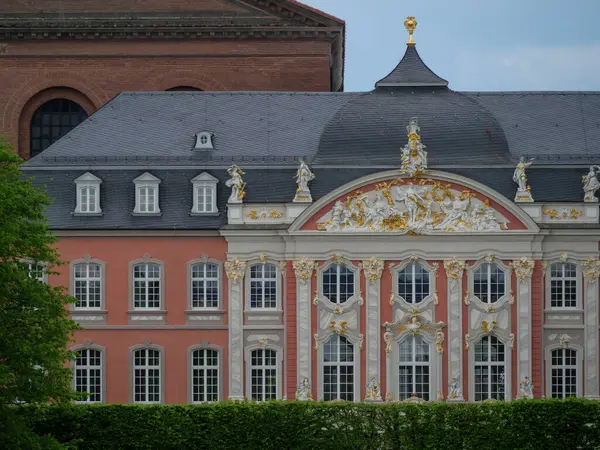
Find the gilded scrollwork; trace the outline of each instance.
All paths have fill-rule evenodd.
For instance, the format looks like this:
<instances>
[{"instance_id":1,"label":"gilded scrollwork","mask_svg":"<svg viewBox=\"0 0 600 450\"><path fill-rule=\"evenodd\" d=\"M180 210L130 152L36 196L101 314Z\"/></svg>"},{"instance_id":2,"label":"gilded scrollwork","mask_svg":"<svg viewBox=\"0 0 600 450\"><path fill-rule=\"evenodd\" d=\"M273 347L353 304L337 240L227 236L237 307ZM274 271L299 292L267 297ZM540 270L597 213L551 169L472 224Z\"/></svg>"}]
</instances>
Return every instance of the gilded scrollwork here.
<instances>
[{"instance_id":1,"label":"gilded scrollwork","mask_svg":"<svg viewBox=\"0 0 600 450\"><path fill-rule=\"evenodd\" d=\"M225 269L227 276L231 281L236 282L240 280L244 277L246 265L246 261L240 260L237 256L233 259L229 260L224 263Z\"/></svg>"},{"instance_id":2,"label":"gilded scrollwork","mask_svg":"<svg viewBox=\"0 0 600 450\"><path fill-rule=\"evenodd\" d=\"M524 282L528 281L531 277L535 266L535 260L525 257L519 259L511 262L511 266L514 270L517 278L520 282Z\"/></svg>"},{"instance_id":3,"label":"gilded scrollwork","mask_svg":"<svg viewBox=\"0 0 600 450\"><path fill-rule=\"evenodd\" d=\"M513 333L511 333L509 337L510 347L511 350L515 349L514 348L515 338L515 334Z\"/></svg>"},{"instance_id":4,"label":"gilded scrollwork","mask_svg":"<svg viewBox=\"0 0 600 450\"><path fill-rule=\"evenodd\" d=\"M466 268L466 262L462 260L459 260L455 258L450 259L452 260L445 260L443 264L447 274L448 278L456 279L461 278Z\"/></svg>"},{"instance_id":5,"label":"gilded scrollwork","mask_svg":"<svg viewBox=\"0 0 600 450\"><path fill-rule=\"evenodd\" d=\"M436 332L435 339L435 344L436 352L441 354L442 352L443 354L443 343L445 339L444 333L441 329Z\"/></svg>"},{"instance_id":6,"label":"gilded scrollwork","mask_svg":"<svg viewBox=\"0 0 600 450\"><path fill-rule=\"evenodd\" d=\"M465 344L465 350L469 350L470 348L470 334L466 333L464 338Z\"/></svg>"},{"instance_id":7,"label":"gilded scrollwork","mask_svg":"<svg viewBox=\"0 0 600 450\"><path fill-rule=\"evenodd\" d=\"M313 260L309 260L304 257L300 259L293 262L293 267L296 278L300 280L301 283L306 284L309 279L311 278L313 273L317 266L317 263Z\"/></svg>"},{"instance_id":8,"label":"gilded scrollwork","mask_svg":"<svg viewBox=\"0 0 600 450\"><path fill-rule=\"evenodd\" d=\"M600 275L600 262L597 258L590 257L586 260L582 260L580 264L581 268L584 278L588 280L594 284Z\"/></svg>"},{"instance_id":9,"label":"gilded scrollwork","mask_svg":"<svg viewBox=\"0 0 600 450\"><path fill-rule=\"evenodd\" d=\"M371 284L374 283L380 279L382 275L384 267L384 262L381 260L377 260L374 256L369 259L362 262L362 268L367 279Z\"/></svg>"}]
</instances>

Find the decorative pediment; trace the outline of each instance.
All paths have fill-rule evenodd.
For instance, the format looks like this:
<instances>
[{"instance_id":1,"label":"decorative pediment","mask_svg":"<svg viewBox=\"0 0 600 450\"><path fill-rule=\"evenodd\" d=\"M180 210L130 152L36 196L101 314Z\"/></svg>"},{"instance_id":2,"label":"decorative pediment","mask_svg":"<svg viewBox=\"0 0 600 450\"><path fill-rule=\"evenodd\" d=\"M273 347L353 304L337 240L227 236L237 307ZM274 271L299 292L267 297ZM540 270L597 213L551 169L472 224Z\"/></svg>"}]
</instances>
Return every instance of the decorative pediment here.
<instances>
[{"instance_id":1,"label":"decorative pediment","mask_svg":"<svg viewBox=\"0 0 600 450\"><path fill-rule=\"evenodd\" d=\"M318 220L317 228L322 231L345 232L402 232L414 234L424 234L438 232L489 232L507 230L509 219L491 206L489 200L479 198L477 193L457 185L429 178L417 180L410 178L397 178L392 180L378 183L369 189L353 191L344 201L338 200L329 211Z\"/></svg>"}]
</instances>

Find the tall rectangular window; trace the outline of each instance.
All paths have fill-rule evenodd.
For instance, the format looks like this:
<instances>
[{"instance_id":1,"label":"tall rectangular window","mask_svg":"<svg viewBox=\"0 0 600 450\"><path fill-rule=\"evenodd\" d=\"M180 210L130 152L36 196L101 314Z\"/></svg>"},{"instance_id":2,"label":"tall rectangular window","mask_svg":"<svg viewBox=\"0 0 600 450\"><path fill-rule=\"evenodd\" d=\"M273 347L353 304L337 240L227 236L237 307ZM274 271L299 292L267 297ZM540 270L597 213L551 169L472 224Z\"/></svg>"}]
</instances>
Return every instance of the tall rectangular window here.
<instances>
[{"instance_id":1,"label":"tall rectangular window","mask_svg":"<svg viewBox=\"0 0 600 450\"><path fill-rule=\"evenodd\" d=\"M156 186L152 185L142 185L138 186L139 192L139 212L144 213L152 213L156 212L156 196L155 194L156 190Z\"/></svg>"},{"instance_id":2,"label":"tall rectangular window","mask_svg":"<svg viewBox=\"0 0 600 450\"><path fill-rule=\"evenodd\" d=\"M403 339L399 345L399 400L404 400L411 397L413 393L418 397L428 401L430 398L430 345L420 336L410 336Z\"/></svg>"},{"instance_id":3,"label":"tall rectangular window","mask_svg":"<svg viewBox=\"0 0 600 450\"><path fill-rule=\"evenodd\" d=\"M218 351L210 349L199 349L192 352L192 372L191 376L192 388L192 400L194 403L209 402L215 402L219 400L219 372Z\"/></svg>"},{"instance_id":4,"label":"tall rectangular window","mask_svg":"<svg viewBox=\"0 0 600 450\"><path fill-rule=\"evenodd\" d=\"M354 295L354 272L343 264L333 264L323 272L322 281L323 295L329 299L332 303L339 304L345 303L348 299Z\"/></svg>"},{"instance_id":5,"label":"tall rectangular window","mask_svg":"<svg viewBox=\"0 0 600 450\"><path fill-rule=\"evenodd\" d=\"M552 398L560 398L573 397L577 396L577 354L576 350L570 349L556 349L551 352L551 382Z\"/></svg>"},{"instance_id":6,"label":"tall rectangular window","mask_svg":"<svg viewBox=\"0 0 600 450\"><path fill-rule=\"evenodd\" d=\"M161 268L159 264L153 263L141 263L135 265L133 269L134 280L134 308L147 309L159 309L161 306Z\"/></svg>"},{"instance_id":7,"label":"tall rectangular window","mask_svg":"<svg viewBox=\"0 0 600 450\"><path fill-rule=\"evenodd\" d=\"M161 403L161 375L160 352L154 349L139 349L134 352L133 356L134 360L133 372L134 380L134 403Z\"/></svg>"},{"instance_id":8,"label":"tall rectangular window","mask_svg":"<svg viewBox=\"0 0 600 450\"><path fill-rule=\"evenodd\" d=\"M250 268L250 308L276 309L277 305L277 270L275 264L256 264Z\"/></svg>"},{"instance_id":9,"label":"tall rectangular window","mask_svg":"<svg viewBox=\"0 0 600 450\"><path fill-rule=\"evenodd\" d=\"M277 352L270 349L259 349L251 351L251 365L250 369L251 387L251 398L258 401L271 400L277 399Z\"/></svg>"},{"instance_id":10,"label":"tall rectangular window","mask_svg":"<svg viewBox=\"0 0 600 450\"><path fill-rule=\"evenodd\" d=\"M354 401L354 346L345 337L332 335L324 346L323 361L323 401L339 400Z\"/></svg>"},{"instance_id":11,"label":"tall rectangular window","mask_svg":"<svg viewBox=\"0 0 600 450\"><path fill-rule=\"evenodd\" d=\"M97 186L84 186L86 185L80 187L80 213L93 213L97 212Z\"/></svg>"},{"instance_id":12,"label":"tall rectangular window","mask_svg":"<svg viewBox=\"0 0 600 450\"><path fill-rule=\"evenodd\" d=\"M102 402L102 351L94 349L83 349L76 352L75 367L75 390L79 393L87 393L90 395L82 401L90 402Z\"/></svg>"},{"instance_id":13,"label":"tall rectangular window","mask_svg":"<svg viewBox=\"0 0 600 450\"><path fill-rule=\"evenodd\" d=\"M577 283L578 281L576 265L571 263L555 263L550 266L550 303L552 308L577 308Z\"/></svg>"},{"instance_id":14,"label":"tall rectangular window","mask_svg":"<svg viewBox=\"0 0 600 450\"><path fill-rule=\"evenodd\" d=\"M407 303L420 303L429 295L430 291L429 272L420 264L417 263L408 265L398 273L398 293Z\"/></svg>"},{"instance_id":15,"label":"tall rectangular window","mask_svg":"<svg viewBox=\"0 0 600 450\"><path fill-rule=\"evenodd\" d=\"M489 399L505 400L505 345L494 336L484 336L475 346L475 364L474 368L475 380L475 401L481 401Z\"/></svg>"},{"instance_id":16,"label":"tall rectangular window","mask_svg":"<svg viewBox=\"0 0 600 450\"><path fill-rule=\"evenodd\" d=\"M200 263L192 265L191 270L191 292L192 296L191 301L193 309L211 309L218 308L219 290L219 265L210 263Z\"/></svg>"},{"instance_id":17,"label":"tall rectangular window","mask_svg":"<svg viewBox=\"0 0 600 450\"><path fill-rule=\"evenodd\" d=\"M77 299L75 305L77 309L101 309L101 268L100 264L94 263L79 263L74 265L74 297Z\"/></svg>"},{"instance_id":18,"label":"tall rectangular window","mask_svg":"<svg viewBox=\"0 0 600 450\"><path fill-rule=\"evenodd\" d=\"M210 185L201 184L196 187L197 213L209 213L214 212L214 186Z\"/></svg>"}]
</instances>

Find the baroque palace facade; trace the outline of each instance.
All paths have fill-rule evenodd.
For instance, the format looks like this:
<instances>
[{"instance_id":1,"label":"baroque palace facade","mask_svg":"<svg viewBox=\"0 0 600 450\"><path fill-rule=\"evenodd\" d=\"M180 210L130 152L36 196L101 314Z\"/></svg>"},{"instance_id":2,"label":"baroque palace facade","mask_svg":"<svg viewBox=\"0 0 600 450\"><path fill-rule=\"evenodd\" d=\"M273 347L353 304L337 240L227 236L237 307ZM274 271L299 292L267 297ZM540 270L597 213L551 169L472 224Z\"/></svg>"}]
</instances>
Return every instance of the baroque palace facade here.
<instances>
[{"instance_id":1,"label":"baroque palace facade","mask_svg":"<svg viewBox=\"0 0 600 450\"><path fill-rule=\"evenodd\" d=\"M401 62L369 92L348 93L248 92L178 92L122 93L23 167L55 200L47 211L62 257L71 263L48 282L69 287L77 302L71 306L72 317L83 325L76 338L75 389L91 392L90 402L177 403L251 399L382 401L474 401L545 397L599 397L598 360L599 226L597 163L600 159L600 93L557 92L472 93L454 91L421 60L411 36L417 21L408 17L409 42Z\"/></svg>"}]
</instances>

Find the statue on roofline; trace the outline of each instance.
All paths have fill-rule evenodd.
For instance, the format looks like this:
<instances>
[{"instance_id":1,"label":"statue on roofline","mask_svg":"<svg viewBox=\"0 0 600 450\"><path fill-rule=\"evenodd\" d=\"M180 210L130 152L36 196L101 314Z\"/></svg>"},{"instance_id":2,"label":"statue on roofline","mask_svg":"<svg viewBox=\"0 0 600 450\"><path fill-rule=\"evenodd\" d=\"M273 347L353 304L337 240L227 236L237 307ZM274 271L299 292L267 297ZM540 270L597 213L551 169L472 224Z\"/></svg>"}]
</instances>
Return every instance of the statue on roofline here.
<instances>
[{"instance_id":1,"label":"statue on roofline","mask_svg":"<svg viewBox=\"0 0 600 450\"><path fill-rule=\"evenodd\" d=\"M600 183L597 177L600 170L599 166L591 165L588 174L582 176L583 189L585 194L584 199L585 202L598 202L598 199L595 195L596 191L600 188Z\"/></svg>"},{"instance_id":2,"label":"statue on roofline","mask_svg":"<svg viewBox=\"0 0 600 450\"><path fill-rule=\"evenodd\" d=\"M233 165L228 168L227 172L231 178L226 181L226 186L231 187L232 191L230 196L227 203L241 203L246 193L245 191L246 183L242 180L242 175L246 174L237 165Z\"/></svg>"},{"instance_id":3,"label":"statue on roofline","mask_svg":"<svg viewBox=\"0 0 600 450\"><path fill-rule=\"evenodd\" d=\"M534 202L530 192L531 188L527 183L527 179L526 170L530 167L534 160L534 157L528 161L522 156L519 161L517 165L513 174L513 180L518 186L517 195L516 193L515 200L517 202Z\"/></svg>"},{"instance_id":4,"label":"statue on roofline","mask_svg":"<svg viewBox=\"0 0 600 450\"><path fill-rule=\"evenodd\" d=\"M296 179L297 187L295 198L292 200L295 202L312 202L312 198L308 184L311 180L315 179L315 176L308 165L301 158L299 161L300 164L294 177Z\"/></svg>"},{"instance_id":5,"label":"statue on roofline","mask_svg":"<svg viewBox=\"0 0 600 450\"><path fill-rule=\"evenodd\" d=\"M401 172L416 177L420 176L427 168L427 151L425 151L426 146L421 143L421 139L419 134L420 130L417 117L411 118L407 127L408 143L402 148L401 165Z\"/></svg>"}]
</instances>

